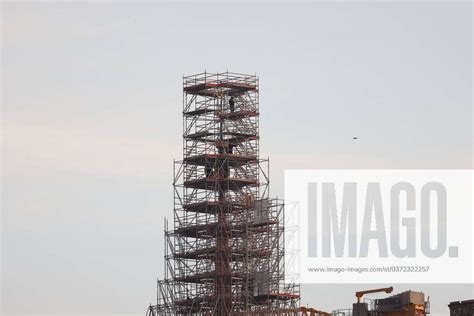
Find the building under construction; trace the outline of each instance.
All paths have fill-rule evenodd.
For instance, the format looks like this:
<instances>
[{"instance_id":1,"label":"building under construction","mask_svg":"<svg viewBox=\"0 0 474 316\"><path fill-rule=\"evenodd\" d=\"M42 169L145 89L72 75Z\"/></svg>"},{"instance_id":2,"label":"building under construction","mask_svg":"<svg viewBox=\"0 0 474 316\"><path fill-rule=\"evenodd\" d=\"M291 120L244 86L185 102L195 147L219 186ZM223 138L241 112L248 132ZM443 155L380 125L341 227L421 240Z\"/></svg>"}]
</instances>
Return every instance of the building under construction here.
<instances>
[{"instance_id":1,"label":"building under construction","mask_svg":"<svg viewBox=\"0 0 474 316\"><path fill-rule=\"evenodd\" d=\"M183 78L183 159L174 164L174 219L171 227L165 222L165 267L164 278L158 281L158 291L157 304L148 308L148 315L248 315L285 314L299 310L299 284L285 284L284 264L284 206L281 200L269 198L269 186L268 161L259 157L259 89L257 76L227 72L222 73L202 73Z\"/></svg>"},{"instance_id":2,"label":"building under construction","mask_svg":"<svg viewBox=\"0 0 474 316\"><path fill-rule=\"evenodd\" d=\"M424 293L409 290L401 293L384 298L363 300L363 295L382 292L389 294L393 292L393 287L387 287L360 291L356 292L357 302L353 304L352 309L341 309L332 311L331 316L425 316L430 314L430 306L429 297L426 301Z\"/></svg>"}]
</instances>

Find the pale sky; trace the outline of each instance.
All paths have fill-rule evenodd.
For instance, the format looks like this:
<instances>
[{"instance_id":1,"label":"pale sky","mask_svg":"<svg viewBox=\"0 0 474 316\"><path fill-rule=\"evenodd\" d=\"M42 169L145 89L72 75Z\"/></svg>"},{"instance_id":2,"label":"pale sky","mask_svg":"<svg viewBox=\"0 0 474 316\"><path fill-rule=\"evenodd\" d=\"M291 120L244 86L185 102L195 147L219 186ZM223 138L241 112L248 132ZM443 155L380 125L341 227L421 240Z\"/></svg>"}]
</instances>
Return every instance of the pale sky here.
<instances>
[{"instance_id":1,"label":"pale sky","mask_svg":"<svg viewBox=\"0 0 474 316\"><path fill-rule=\"evenodd\" d=\"M2 147L2 298L1 315L109 315L118 314L143 315L148 304L156 300L156 277L163 274L163 216L172 216L172 160L181 158L181 136L182 76L207 70L255 73L260 77L261 155L271 159L271 194L283 196L283 170L298 168L472 168L472 2L427 2L364 2L255 4L248 1L221 5L216 2L186 3L156 3L108 2L80 4L1 2ZM324 310L352 307L354 292L374 285L314 285L302 287L303 303ZM446 316L449 301L474 298L473 285L438 285L394 284L396 293L408 289L424 291L431 298L433 316Z\"/></svg>"}]
</instances>

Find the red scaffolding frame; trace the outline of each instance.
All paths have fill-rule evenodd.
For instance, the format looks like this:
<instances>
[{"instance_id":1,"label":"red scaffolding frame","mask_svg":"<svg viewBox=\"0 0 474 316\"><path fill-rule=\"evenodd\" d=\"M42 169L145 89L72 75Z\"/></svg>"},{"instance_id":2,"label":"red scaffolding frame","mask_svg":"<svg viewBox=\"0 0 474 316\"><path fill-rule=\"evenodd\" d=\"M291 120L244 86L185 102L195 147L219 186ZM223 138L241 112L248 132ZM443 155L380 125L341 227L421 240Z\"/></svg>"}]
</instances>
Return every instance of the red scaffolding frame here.
<instances>
[{"instance_id":1,"label":"red scaffolding frame","mask_svg":"<svg viewBox=\"0 0 474 316\"><path fill-rule=\"evenodd\" d=\"M226 73L205 73L183 77L183 159L174 163L174 219L171 230L165 223L165 269L164 278L158 281L158 293L157 304L149 307L148 315L242 315L254 313L274 314L299 308L299 284L284 284L284 205L281 200L270 198L268 188L268 160L259 158L259 82L257 76L227 72Z\"/></svg>"}]
</instances>

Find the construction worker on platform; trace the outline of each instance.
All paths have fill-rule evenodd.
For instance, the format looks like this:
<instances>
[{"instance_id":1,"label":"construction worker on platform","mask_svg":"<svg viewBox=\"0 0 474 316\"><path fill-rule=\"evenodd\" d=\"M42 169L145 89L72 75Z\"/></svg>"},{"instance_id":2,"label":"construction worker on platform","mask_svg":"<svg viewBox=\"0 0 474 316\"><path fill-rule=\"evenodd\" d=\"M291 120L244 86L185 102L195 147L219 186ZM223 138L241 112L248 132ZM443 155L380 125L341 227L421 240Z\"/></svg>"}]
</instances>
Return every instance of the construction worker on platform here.
<instances>
[{"instance_id":1,"label":"construction worker on platform","mask_svg":"<svg viewBox=\"0 0 474 316\"><path fill-rule=\"evenodd\" d=\"M233 154L233 150L236 145L230 144L228 146L228 152L229 154Z\"/></svg>"},{"instance_id":2,"label":"construction worker on platform","mask_svg":"<svg viewBox=\"0 0 474 316\"><path fill-rule=\"evenodd\" d=\"M212 174L212 167L207 165L206 165L205 169L206 175L206 177L210 177Z\"/></svg>"},{"instance_id":3,"label":"construction worker on platform","mask_svg":"<svg viewBox=\"0 0 474 316\"><path fill-rule=\"evenodd\" d=\"M245 206L247 209L252 207L254 202L254 196L251 194L247 193L245 196Z\"/></svg>"},{"instance_id":4,"label":"construction worker on platform","mask_svg":"<svg viewBox=\"0 0 474 316\"><path fill-rule=\"evenodd\" d=\"M235 108L235 102L233 97L231 96L230 100L229 98L229 103L230 111L233 112L234 112Z\"/></svg>"}]
</instances>

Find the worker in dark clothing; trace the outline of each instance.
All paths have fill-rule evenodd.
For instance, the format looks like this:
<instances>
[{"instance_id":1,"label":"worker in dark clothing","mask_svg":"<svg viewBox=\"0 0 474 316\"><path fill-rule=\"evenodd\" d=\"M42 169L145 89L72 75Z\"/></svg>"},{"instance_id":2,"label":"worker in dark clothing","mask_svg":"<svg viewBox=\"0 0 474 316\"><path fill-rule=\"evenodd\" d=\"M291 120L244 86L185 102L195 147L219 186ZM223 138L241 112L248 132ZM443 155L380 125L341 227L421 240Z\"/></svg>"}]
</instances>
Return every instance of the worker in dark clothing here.
<instances>
[{"instance_id":1,"label":"worker in dark clothing","mask_svg":"<svg viewBox=\"0 0 474 316\"><path fill-rule=\"evenodd\" d=\"M230 167L228 161L226 161L225 163L224 161L223 168L223 176L224 178L228 178L230 175Z\"/></svg>"},{"instance_id":2,"label":"worker in dark clothing","mask_svg":"<svg viewBox=\"0 0 474 316\"><path fill-rule=\"evenodd\" d=\"M236 145L229 144L228 148L228 152L229 154L233 154L233 150L235 146Z\"/></svg>"},{"instance_id":3,"label":"worker in dark clothing","mask_svg":"<svg viewBox=\"0 0 474 316\"><path fill-rule=\"evenodd\" d=\"M231 113L232 112L234 112L235 108L235 102L233 97L232 96L229 100L229 105Z\"/></svg>"},{"instance_id":4,"label":"worker in dark clothing","mask_svg":"<svg viewBox=\"0 0 474 316\"><path fill-rule=\"evenodd\" d=\"M205 170L206 174L206 177L210 177L212 174L212 167L210 166L206 166Z\"/></svg>"}]
</instances>

